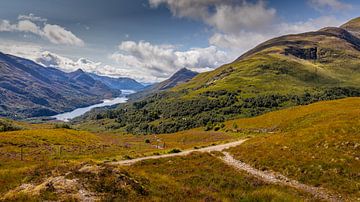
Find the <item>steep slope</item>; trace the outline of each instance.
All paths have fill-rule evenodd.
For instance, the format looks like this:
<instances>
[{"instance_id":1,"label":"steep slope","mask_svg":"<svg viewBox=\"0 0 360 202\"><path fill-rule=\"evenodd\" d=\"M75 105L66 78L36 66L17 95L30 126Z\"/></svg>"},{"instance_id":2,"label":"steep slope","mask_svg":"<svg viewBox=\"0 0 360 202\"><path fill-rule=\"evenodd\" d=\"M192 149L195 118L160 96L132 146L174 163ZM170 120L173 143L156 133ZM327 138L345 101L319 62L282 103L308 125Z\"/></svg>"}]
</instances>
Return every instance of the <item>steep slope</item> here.
<instances>
[{"instance_id":1,"label":"steep slope","mask_svg":"<svg viewBox=\"0 0 360 202\"><path fill-rule=\"evenodd\" d=\"M187 69L186 68L182 68L174 74L168 79L159 83L157 83L147 87L141 91L137 93L130 96L131 99L138 99L143 98L148 95L166 90L174 87L183 83L185 83L195 77L198 73Z\"/></svg>"},{"instance_id":2,"label":"steep slope","mask_svg":"<svg viewBox=\"0 0 360 202\"><path fill-rule=\"evenodd\" d=\"M88 73L89 76L98 81L100 81L111 88L119 90L131 90L138 91L144 88L144 86L140 83L133 79L124 77L117 78L113 78L109 77L96 75L97 74Z\"/></svg>"},{"instance_id":3,"label":"steep slope","mask_svg":"<svg viewBox=\"0 0 360 202\"><path fill-rule=\"evenodd\" d=\"M356 18L352 20L341 26L341 28L342 28L348 31L354 35L358 37L360 37L360 17L358 18Z\"/></svg>"},{"instance_id":4,"label":"steep slope","mask_svg":"<svg viewBox=\"0 0 360 202\"><path fill-rule=\"evenodd\" d=\"M159 90L159 91L168 89L174 87L178 85L186 82L190 80L198 74L197 72L192 71L185 68L183 68L178 71L172 76L168 79L156 85L155 89Z\"/></svg>"},{"instance_id":5,"label":"steep slope","mask_svg":"<svg viewBox=\"0 0 360 202\"><path fill-rule=\"evenodd\" d=\"M105 98L109 98L117 95L120 93L111 89L104 84L94 80L90 77L86 76L82 71L78 71L71 73L65 73L54 68L47 68L25 59L0 53L0 116L16 118L24 118L38 116L46 116L51 115L96 103Z\"/></svg>"},{"instance_id":6,"label":"steep slope","mask_svg":"<svg viewBox=\"0 0 360 202\"><path fill-rule=\"evenodd\" d=\"M246 53L233 62L222 66L213 71L197 75L188 82L179 85L164 92L148 97L147 99L121 106L118 110L102 114L103 118L115 118L119 125L129 132L140 133L161 133L178 131L193 127L208 125L237 117L244 117L255 116L266 112L291 106L307 104L317 101L335 99L351 96L360 96L360 39L346 30L341 28L330 27L314 32L278 37L263 43ZM352 31L357 27L352 23Z\"/></svg>"}]
</instances>

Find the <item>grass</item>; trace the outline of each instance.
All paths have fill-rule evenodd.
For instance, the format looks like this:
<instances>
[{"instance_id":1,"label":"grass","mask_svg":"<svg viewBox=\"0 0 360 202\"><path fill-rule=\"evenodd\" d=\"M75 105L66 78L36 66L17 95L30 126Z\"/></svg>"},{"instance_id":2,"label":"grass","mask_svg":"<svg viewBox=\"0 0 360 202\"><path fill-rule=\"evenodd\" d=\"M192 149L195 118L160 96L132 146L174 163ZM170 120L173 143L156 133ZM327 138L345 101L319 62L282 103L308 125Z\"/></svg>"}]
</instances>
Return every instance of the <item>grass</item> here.
<instances>
[{"instance_id":1,"label":"grass","mask_svg":"<svg viewBox=\"0 0 360 202\"><path fill-rule=\"evenodd\" d=\"M75 179L90 191L101 196L103 201L250 201L303 201L312 199L309 195L301 193L293 189L264 183L242 172L240 172L228 166L218 159L209 154L194 153L188 156L144 161L128 167L114 166L99 164L102 168L95 172L79 172L81 166L68 164L68 168L64 168L59 174L69 173L66 179ZM18 200L22 198L41 201L55 196L54 194L46 189L40 192L40 195L33 196L22 193L13 195L11 199ZM69 198L71 192L58 195L58 199ZM35 179L32 183L37 184L41 183L37 183Z\"/></svg>"},{"instance_id":2,"label":"grass","mask_svg":"<svg viewBox=\"0 0 360 202\"><path fill-rule=\"evenodd\" d=\"M347 99L317 103L308 106L296 107L289 109L270 113L257 117L249 119L241 119L228 122L225 127L231 128L236 123L238 130L243 130L253 134L255 130L262 129L264 135L253 138L238 147L229 150L238 159L248 163L261 170L273 170L281 173L289 177L314 186L321 186L354 200L360 198L360 135L360 98L349 98Z\"/></svg>"},{"instance_id":3,"label":"grass","mask_svg":"<svg viewBox=\"0 0 360 202\"><path fill-rule=\"evenodd\" d=\"M140 162L130 167L120 167L119 170L127 172L132 176L137 176L139 180L143 182L144 189L148 191L148 196L143 196L141 200L149 201L243 201L302 201L307 196L301 194L294 190L278 186L266 184L244 173L238 171L226 165L220 160L208 154L193 153L189 156L151 160Z\"/></svg>"},{"instance_id":4,"label":"grass","mask_svg":"<svg viewBox=\"0 0 360 202\"><path fill-rule=\"evenodd\" d=\"M205 131L201 128L169 134L155 135L128 135L120 133L89 132L72 129L56 128L52 125L29 125L23 130L0 133L0 195L24 183L39 183L48 176L58 176L70 171L76 174L75 177L80 179L94 191L105 194L108 200L119 198L135 201L159 201L165 197L170 201L176 201L188 196L188 201L211 200L236 201L303 201L309 197L294 190L264 183L227 166L215 157L220 153L206 154L195 153L190 156L144 161L129 167L109 167L103 163L115 160L136 158L142 156L163 154L228 142L246 137L251 138L242 145L229 150L236 158L248 163L261 170L271 169L309 185L324 187L351 200L359 198L360 164L359 158L360 136L360 98L348 98L340 100L321 102L305 106L295 107L265 114L259 117L239 119L225 122L223 128L218 131ZM107 167L107 171L96 177L75 172L85 162ZM23 146L24 160L20 160L20 146ZM46 192L42 199L54 197ZM127 182L122 186L123 181L118 181L119 177ZM62 148L60 155L58 150ZM40 152L47 148L46 152ZM30 196L20 196L25 198Z\"/></svg>"},{"instance_id":5,"label":"grass","mask_svg":"<svg viewBox=\"0 0 360 202\"><path fill-rule=\"evenodd\" d=\"M118 160L158 154L162 154L167 153L177 148L183 150L223 143L237 139L240 136L227 134L223 132L206 132L200 129L197 129L170 134L152 136L138 135L139 136L113 133L96 133L71 129L58 128L51 124L28 124L18 122L23 126L23 130L0 133L0 194L24 182L24 178L35 175L44 177L42 173L36 173L35 170L47 169L57 167L62 165L66 162L78 163L91 160L97 162ZM150 143L146 143L145 140L150 140Z\"/></svg>"}]
</instances>

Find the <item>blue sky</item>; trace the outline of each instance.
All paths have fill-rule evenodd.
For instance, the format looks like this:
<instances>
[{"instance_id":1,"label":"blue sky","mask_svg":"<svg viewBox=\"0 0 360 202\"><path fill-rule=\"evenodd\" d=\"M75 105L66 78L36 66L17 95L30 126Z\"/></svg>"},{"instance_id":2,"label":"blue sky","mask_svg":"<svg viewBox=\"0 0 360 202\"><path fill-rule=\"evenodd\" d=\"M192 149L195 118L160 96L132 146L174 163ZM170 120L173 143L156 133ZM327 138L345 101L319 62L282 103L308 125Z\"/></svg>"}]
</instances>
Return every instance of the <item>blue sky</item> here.
<instances>
[{"instance_id":1,"label":"blue sky","mask_svg":"<svg viewBox=\"0 0 360 202\"><path fill-rule=\"evenodd\" d=\"M359 15L360 2L355 0L304 0L294 1L272 0L54 0L50 1L40 0L1 0L0 15L0 51L29 58L44 65L57 67L66 71L73 71L79 68L90 72L117 77L122 76L127 76L143 81L151 82L164 80L179 69L185 67L198 71L207 71L231 61L259 43L278 35L311 31L327 26L337 26Z\"/></svg>"}]
</instances>

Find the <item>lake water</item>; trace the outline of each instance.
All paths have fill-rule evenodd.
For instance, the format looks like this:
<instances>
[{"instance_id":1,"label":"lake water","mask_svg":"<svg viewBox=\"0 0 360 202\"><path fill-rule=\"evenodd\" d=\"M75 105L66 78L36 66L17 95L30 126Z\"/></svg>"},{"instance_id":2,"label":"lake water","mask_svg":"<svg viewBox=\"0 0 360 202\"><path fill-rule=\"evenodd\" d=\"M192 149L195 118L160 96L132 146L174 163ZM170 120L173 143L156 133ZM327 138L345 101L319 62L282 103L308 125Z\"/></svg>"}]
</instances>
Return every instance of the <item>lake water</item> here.
<instances>
[{"instance_id":1,"label":"lake water","mask_svg":"<svg viewBox=\"0 0 360 202\"><path fill-rule=\"evenodd\" d=\"M54 118L57 120L67 122L74 118L75 118L84 114L95 108L109 106L116 105L114 104L126 103L128 99L128 98L125 96L133 93L136 91L126 90L122 90L121 89L122 93L121 97L116 98L112 99L103 100L103 102L98 104L92 105L87 107L81 108L76 109L70 112L68 112L52 116L52 118Z\"/></svg>"}]
</instances>

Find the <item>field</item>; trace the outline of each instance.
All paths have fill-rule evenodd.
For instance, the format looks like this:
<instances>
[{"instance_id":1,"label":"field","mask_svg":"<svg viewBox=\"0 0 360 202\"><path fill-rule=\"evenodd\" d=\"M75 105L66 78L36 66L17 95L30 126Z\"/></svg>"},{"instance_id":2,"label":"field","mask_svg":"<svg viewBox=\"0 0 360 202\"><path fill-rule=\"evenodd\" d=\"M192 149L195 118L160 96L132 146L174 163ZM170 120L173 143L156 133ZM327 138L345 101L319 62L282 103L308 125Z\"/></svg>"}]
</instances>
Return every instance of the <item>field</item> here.
<instances>
[{"instance_id":1,"label":"field","mask_svg":"<svg viewBox=\"0 0 360 202\"><path fill-rule=\"evenodd\" d=\"M224 122L222 127L209 129L205 127L170 134L152 135L132 135L117 131L107 132L94 126L92 132L71 126L55 124L29 124L9 121L15 131L0 132L0 194L8 197L7 199L28 201L49 200L60 198L66 200L79 200L79 194L86 189L91 197L113 200L121 198L125 200L140 201L177 201L184 198L188 201L294 201L315 200L310 196L294 189L266 183L241 171L233 169L220 160L217 153L196 153L186 156L143 161L130 166L120 166L110 165L110 162L153 155L158 155L224 143L246 138L246 142L239 146L228 150L235 158L260 170L271 170L282 174L287 177L315 187L322 187L349 200L357 200L359 196L360 176L360 149L360 98L348 98L339 100L319 102L311 105L295 107L265 114L257 117L240 119ZM30 187L24 190L19 190L20 185ZM66 187L75 188L67 191ZM49 184L54 184L54 189Z\"/></svg>"},{"instance_id":2,"label":"field","mask_svg":"<svg viewBox=\"0 0 360 202\"><path fill-rule=\"evenodd\" d=\"M14 125L21 126L20 130L4 132L0 133L0 194L20 184L32 179L32 174L42 178L41 174L36 174L36 170L46 170L45 173L65 163L76 164L86 161L105 162L127 159L150 155L158 155L169 152L174 149L183 150L188 149L199 148L214 144L218 144L238 139L240 136L227 134L223 132L205 131L198 129L171 134L161 135L135 135L111 133L95 133L73 129L60 128L55 124L31 124L16 122L9 122Z\"/></svg>"}]
</instances>

